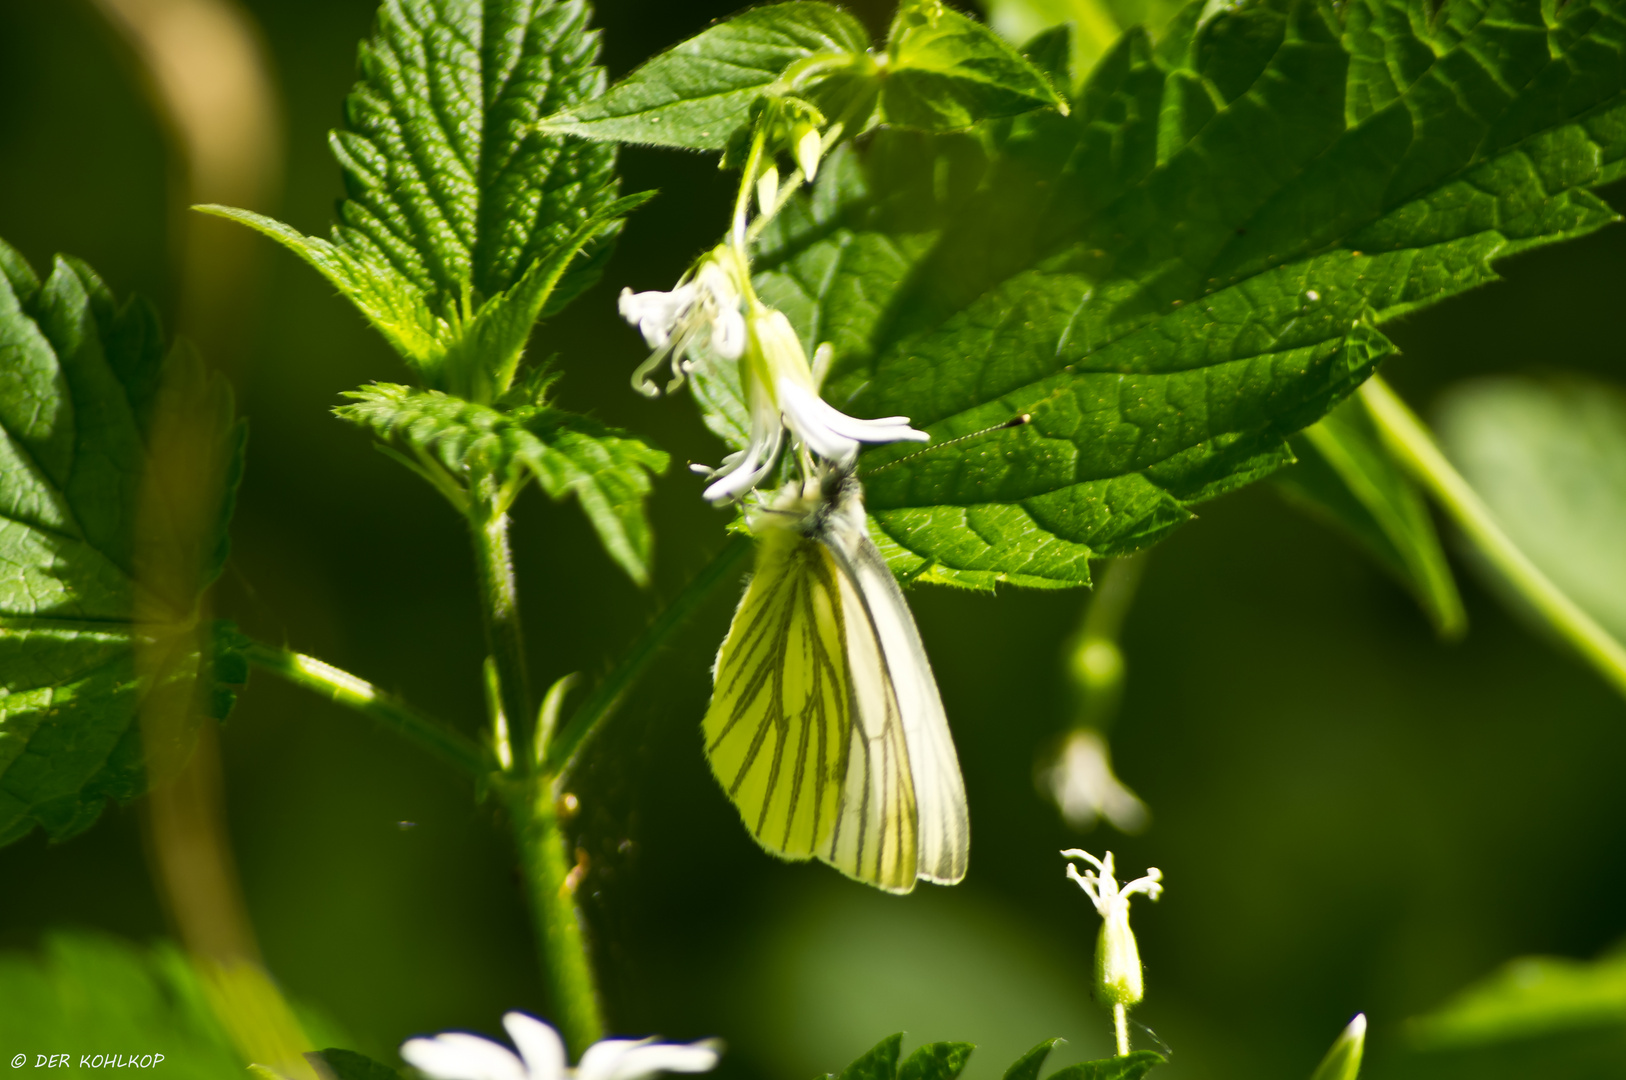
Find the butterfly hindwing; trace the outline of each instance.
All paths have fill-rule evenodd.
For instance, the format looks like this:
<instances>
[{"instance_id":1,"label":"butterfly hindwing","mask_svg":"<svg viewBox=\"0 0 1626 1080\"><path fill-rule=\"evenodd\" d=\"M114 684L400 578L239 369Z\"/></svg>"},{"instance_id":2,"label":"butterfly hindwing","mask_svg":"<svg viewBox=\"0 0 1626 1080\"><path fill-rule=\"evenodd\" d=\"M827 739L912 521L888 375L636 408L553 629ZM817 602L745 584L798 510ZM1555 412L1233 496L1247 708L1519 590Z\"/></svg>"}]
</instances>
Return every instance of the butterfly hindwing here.
<instances>
[{"instance_id":1,"label":"butterfly hindwing","mask_svg":"<svg viewBox=\"0 0 1626 1080\"><path fill-rule=\"evenodd\" d=\"M851 675L845 648L839 570L823 545L792 530L775 529L760 540L756 570L717 658L713 698L703 723L707 756L715 775L738 808L748 829L765 848L788 859L805 859L825 851L839 812L851 745Z\"/></svg>"},{"instance_id":2,"label":"butterfly hindwing","mask_svg":"<svg viewBox=\"0 0 1626 1080\"><path fill-rule=\"evenodd\" d=\"M862 620L873 636L890 691L886 699L906 749L915 815L914 871L921 878L943 884L958 883L967 872L969 847L969 818L963 782L946 714L917 628L904 597L884 559L869 536L856 484L829 518L823 535L846 579L852 583L858 603L848 605L848 625Z\"/></svg>"}]
</instances>

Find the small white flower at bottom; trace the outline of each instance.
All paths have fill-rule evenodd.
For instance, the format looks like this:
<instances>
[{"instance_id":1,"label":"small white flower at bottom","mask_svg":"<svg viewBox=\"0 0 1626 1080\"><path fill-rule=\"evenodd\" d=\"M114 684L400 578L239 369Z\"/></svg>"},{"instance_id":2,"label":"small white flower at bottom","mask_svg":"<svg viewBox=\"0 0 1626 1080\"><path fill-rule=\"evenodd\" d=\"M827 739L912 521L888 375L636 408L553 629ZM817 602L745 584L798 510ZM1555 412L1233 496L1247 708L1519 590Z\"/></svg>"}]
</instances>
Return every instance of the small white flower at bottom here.
<instances>
[{"instance_id":1,"label":"small white flower at bottom","mask_svg":"<svg viewBox=\"0 0 1626 1080\"><path fill-rule=\"evenodd\" d=\"M575 1069L568 1068L563 1043L552 1026L517 1010L504 1015L503 1022L519 1054L497 1042L465 1032L447 1032L431 1037L410 1039L400 1047L401 1058L434 1080L637 1080L663 1072L701 1073L715 1068L719 1055L716 1042L710 1040L689 1044L667 1044L646 1040L607 1039L590 1046Z\"/></svg>"},{"instance_id":2,"label":"small white flower at bottom","mask_svg":"<svg viewBox=\"0 0 1626 1080\"><path fill-rule=\"evenodd\" d=\"M740 307L744 296L737 259L727 247L716 249L702 260L693 274L669 292L622 290L618 305L621 316L640 331L652 353L634 372L633 386L648 397L658 396L660 389L651 376L661 363L670 357L672 377L665 390L677 390L700 361L698 354L703 338L718 358L737 362L746 347L746 324Z\"/></svg>"},{"instance_id":3,"label":"small white flower at bottom","mask_svg":"<svg viewBox=\"0 0 1626 1080\"><path fill-rule=\"evenodd\" d=\"M1129 923L1130 897L1142 893L1155 902L1163 890L1161 870L1149 868L1145 875L1120 887L1114 875L1113 854L1109 851L1102 860L1079 848L1062 851L1063 858L1086 860L1093 867L1081 873L1071 862L1067 866L1067 876L1078 884L1092 901L1103 922L1097 945L1096 970L1098 996L1116 1007L1137 1004L1144 996L1143 974L1136 941Z\"/></svg>"}]
</instances>

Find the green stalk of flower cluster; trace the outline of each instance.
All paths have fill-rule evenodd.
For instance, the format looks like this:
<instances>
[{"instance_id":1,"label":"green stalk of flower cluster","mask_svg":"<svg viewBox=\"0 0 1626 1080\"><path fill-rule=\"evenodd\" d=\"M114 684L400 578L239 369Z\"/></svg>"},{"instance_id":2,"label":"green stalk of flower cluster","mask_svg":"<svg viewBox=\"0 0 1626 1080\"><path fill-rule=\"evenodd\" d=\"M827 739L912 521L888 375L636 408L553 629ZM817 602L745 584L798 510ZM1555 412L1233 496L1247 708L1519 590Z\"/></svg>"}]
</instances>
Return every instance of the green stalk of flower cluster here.
<instances>
[{"instance_id":1,"label":"green stalk of flower cluster","mask_svg":"<svg viewBox=\"0 0 1626 1080\"><path fill-rule=\"evenodd\" d=\"M1620 692L1626 693L1626 649L1546 576L1504 532L1489 508L1444 455L1425 426L1381 378L1374 375L1359 391L1397 459L1458 525L1507 584L1517 591L1549 625Z\"/></svg>"}]
</instances>

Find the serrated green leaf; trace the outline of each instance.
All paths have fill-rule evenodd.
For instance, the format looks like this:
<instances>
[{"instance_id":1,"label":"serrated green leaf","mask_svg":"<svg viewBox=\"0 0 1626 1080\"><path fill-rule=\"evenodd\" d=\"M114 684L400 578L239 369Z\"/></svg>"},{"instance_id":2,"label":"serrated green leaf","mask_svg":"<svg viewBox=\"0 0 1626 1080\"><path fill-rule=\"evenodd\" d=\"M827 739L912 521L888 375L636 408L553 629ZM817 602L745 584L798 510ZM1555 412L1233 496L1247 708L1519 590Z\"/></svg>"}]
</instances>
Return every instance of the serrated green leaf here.
<instances>
[{"instance_id":1,"label":"serrated green leaf","mask_svg":"<svg viewBox=\"0 0 1626 1080\"><path fill-rule=\"evenodd\" d=\"M816 0L791 0L750 9L715 25L650 60L600 98L562 109L544 120L543 130L603 140L703 150L725 150L732 135L748 122L751 104L794 66L835 69L858 64L868 67L869 34L859 21L839 7Z\"/></svg>"},{"instance_id":2,"label":"serrated green leaf","mask_svg":"<svg viewBox=\"0 0 1626 1080\"><path fill-rule=\"evenodd\" d=\"M851 1063L839 1075L838 1080L894 1080L897 1076L897 1065L901 1047L902 1036L901 1032L884 1039Z\"/></svg>"},{"instance_id":3,"label":"serrated green leaf","mask_svg":"<svg viewBox=\"0 0 1626 1080\"><path fill-rule=\"evenodd\" d=\"M1495 278L1493 263L1518 251L1591 232L1617 218L1590 190L1626 170L1626 0L1584 0L1554 8L1533 0L1451 0L1437 20L1411 20L1400 0L1357 0L1338 11L1311 2L1268 1L1171 23L1185 37L1153 44L1131 30L1090 75L1070 119L1042 112L1018 118L1000 138L880 132L863 152L838 153L811 196L797 199L764 234L758 291L789 314L808 343L832 340L837 358L824 394L853 416L906 415L943 444L1029 413L1033 422L928 450L884 446L865 455L869 509L901 573L974 585L1003 580L1062 585L1084 582L1087 557L1126 554L1153 543L1190 516L1192 505L1267 475L1292 460L1284 438L1323 417L1393 351L1379 324ZM1386 64L1388 42L1404 57L1433 56L1427 65ZM1378 20L1383 35L1354 32Z\"/></svg>"},{"instance_id":4,"label":"serrated green leaf","mask_svg":"<svg viewBox=\"0 0 1626 1080\"><path fill-rule=\"evenodd\" d=\"M347 195L330 242L258 215L216 206L199 208L244 223L281 243L318 270L346 295L430 385L484 401L504 392L532 322L557 310L597 278L622 215L635 205L618 201L613 147L540 133L536 120L602 92L597 33L586 29L591 10L582 0L385 0L373 36L360 48L360 79L346 102L346 129L332 134L332 149L345 173ZM494 304L503 308L497 340L481 339L482 320Z\"/></svg>"},{"instance_id":5,"label":"serrated green leaf","mask_svg":"<svg viewBox=\"0 0 1626 1080\"><path fill-rule=\"evenodd\" d=\"M1141 1050L1123 1056L1075 1064L1053 1074L1048 1080L1138 1080L1153 1068L1167 1061L1163 1056L1153 1051Z\"/></svg>"},{"instance_id":6,"label":"serrated green leaf","mask_svg":"<svg viewBox=\"0 0 1626 1080\"><path fill-rule=\"evenodd\" d=\"M575 495L611 557L640 584L648 583L653 540L643 505L651 486L649 475L664 472L669 456L623 432L579 415L540 404L520 404L501 410L438 392L379 382L344 395L356 402L336 409L335 414L372 432L382 442L411 450L442 469L452 483L474 482L489 476L508 489L510 500L526 479L533 476L553 499Z\"/></svg>"},{"instance_id":7,"label":"serrated green leaf","mask_svg":"<svg viewBox=\"0 0 1626 1080\"><path fill-rule=\"evenodd\" d=\"M1442 446L1491 510L1509 537L1554 583L1620 640L1626 640L1626 568L1621 557L1622 536L1626 536L1626 391L1615 385L1578 377L1547 381L1512 377L1477 380L1452 387L1440 402L1437 427ZM1499 577L1488 575L1498 589L1504 589Z\"/></svg>"},{"instance_id":8,"label":"serrated green leaf","mask_svg":"<svg viewBox=\"0 0 1626 1080\"><path fill-rule=\"evenodd\" d=\"M951 1042L939 1042L924 1045L918 1048L897 1067L897 1080L956 1080L975 1048L974 1044Z\"/></svg>"},{"instance_id":9,"label":"serrated green leaf","mask_svg":"<svg viewBox=\"0 0 1626 1080\"><path fill-rule=\"evenodd\" d=\"M1290 441L1299 462L1275 475L1277 481L1290 498L1349 533L1414 596L1443 638L1459 638L1466 628L1466 619L1451 571L1420 492L1385 447L1363 400L1353 396Z\"/></svg>"},{"instance_id":10,"label":"serrated green leaf","mask_svg":"<svg viewBox=\"0 0 1626 1080\"><path fill-rule=\"evenodd\" d=\"M1055 108L1066 114L1069 108L1045 75L988 26L935 2L925 5L931 10L918 13L906 4L893 24L887 47L888 59L880 100L882 118L887 123L927 131L960 131L984 120L1012 116L1042 108Z\"/></svg>"},{"instance_id":11,"label":"serrated green leaf","mask_svg":"<svg viewBox=\"0 0 1626 1080\"><path fill-rule=\"evenodd\" d=\"M200 620L200 596L224 564L233 495L241 469L245 428L234 419L230 389L184 346L165 352L155 313L141 300L120 306L84 264L60 258L42 284L14 251L0 245L0 467L0 560L8 567L0 586L0 845L17 840L39 826L60 840L93 824L108 797L129 800L145 790L149 771L184 761L197 718L229 708L230 699L216 683L217 642L212 626Z\"/></svg>"},{"instance_id":12,"label":"serrated green leaf","mask_svg":"<svg viewBox=\"0 0 1626 1080\"><path fill-rule=\"evenodd\" d=\"M1004 1074L1002 1080L1037 1080L1045 1062L1056 1045L1064 1040L1057 1038L1045 1039L1028 1051L1008 1068Z\"/></svg>"}]
</instances>

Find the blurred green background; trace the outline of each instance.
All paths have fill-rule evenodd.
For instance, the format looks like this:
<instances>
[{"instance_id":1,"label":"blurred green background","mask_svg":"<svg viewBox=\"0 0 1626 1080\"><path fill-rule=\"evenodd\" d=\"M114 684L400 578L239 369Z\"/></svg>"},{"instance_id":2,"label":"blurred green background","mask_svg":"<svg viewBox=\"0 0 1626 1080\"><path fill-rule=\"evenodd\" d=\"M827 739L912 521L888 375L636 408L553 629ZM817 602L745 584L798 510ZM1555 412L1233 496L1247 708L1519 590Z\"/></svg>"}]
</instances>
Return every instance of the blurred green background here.
<instances>
[{"instance_id":1,"label":"blurred green background","mask_svg":"<svg viewBox=\"0 0 1626 1080\"><path fill-rule=\"evenodd\" d=\"M784 866L759 853L708 772L696 733L731 599L717 599L596 743L578 781L580 845L591 854L586 900L614 1029L729 1042L724 1075L799 1079L840 1067L888 1032L982 1043L968 1076L986 1080L1040 1037L1066 1035L1059 1062L1107 1052L1110 1022L1088 992L1096 915L1062 873L1059 847L1113 848L1125 870L1162 866L1169 888L1161 903L1135 908L1150 994L1137 1014L1174 1053L1166 1077L1303 1077L1355 1010L1371 1015L1377 1076L1402 1022L1519 953L1592 957L1626 933L1626 705L1585 667L1548 647L1465 575L1469 638L1443 646L1402 591L1343 539L1296 513L1266 484L1219 502L1154 553L1125 637L1131 672L1114 740L1118 770L1154 810L1146 835L1072 834L1033 788L1034 753L1068 718L1060 651L1087 601L1084 593L911 594L959 744L974 820L973 866L965 885L895 899L864 890L821 866ZM512 854L491 808L474 806L469 785L354 715L259 676L223 732L230 821L241 872L269 966L292 994L317 1005L378 1054L410 1034L458 1026L493 1032L505 1008L546 1009ZM407 376L379 338L309 269L260 242L257 287L233 314L241 347L214 358L233 374L253 431L229 566L216 605L254 634L332 660L473 731L483 715L477 672L483 650L462 526L436 495L327 414L343 389ZM519 507L515 538L536 680L599 670L721 542L725 517L704 507L682 463L719 457L687 400L647 402L627 387L642 344L614 315L618 289L666 287L719 230L731 192L708 158L635 149L624 154L625 189L662 191L630 224L604 281L533 338L533 353L560 355L563 403L648 435L677 461L652 501L660 542L654 595L639 592L604 557L578 511L532 494ZM0 0L0 233L40 267L57 251L87 258L120 293L143 291L176 321L177 167L129 53L86 0ZM1388 328L1404 351L1384 373L1423 412L1451 382L1482 373L1582 372L1619 382L1625 369L1626 229L1509 262L1505 282ZM0 948L33 948L48 927L88 926L143 940L169 933L145 863L139 810L125 807L61 847L35 836L0 853ZM287 182L273 213L310 233L324 231L341 182L326 151L373 0L254 0L284 111ZM731 3L605 0L598 14L611 76L731 10ZM873 1L856 7L877 28L887 13Z\"/></svg>"}]
</instances>

